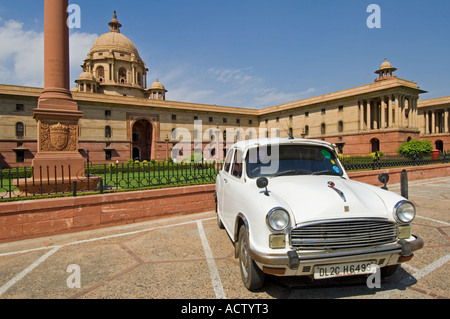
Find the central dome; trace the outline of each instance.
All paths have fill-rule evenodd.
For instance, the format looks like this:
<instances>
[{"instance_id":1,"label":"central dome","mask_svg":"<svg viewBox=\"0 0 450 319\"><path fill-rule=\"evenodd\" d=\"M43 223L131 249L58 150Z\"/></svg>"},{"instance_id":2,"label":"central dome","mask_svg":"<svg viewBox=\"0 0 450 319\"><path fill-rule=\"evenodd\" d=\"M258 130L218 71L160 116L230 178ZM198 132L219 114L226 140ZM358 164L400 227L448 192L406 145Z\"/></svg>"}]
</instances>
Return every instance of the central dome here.
<instances>
[{"instance_id":1,"label":"central dome","mask_svg":"<svg viewBox=\"0 0 450 319\"><path fill-rule=\"evenodd\" d=\"M122 34L117 32L110 32L102 35L96 40L91 49L90 53L101 52L107 52L112 49L115 51L124 51L124 53L135 54L133 55L139 56L138 51L132 41Z\"/></svg>"},{"instance_id":2,"label":"central dome","mask_svg":"<svg viewBox=\"0 0 450 319\"><path fill-rule=\"evenodd\" d=\"M109 52L111 49L117 52L126 53L139 57L138 51L136 47L130 39L120 33L120 28L122 25L118 22L116 12L114 12L113 20L109 24L110 28L111 26L110 32L103 34L95 41L90 51L90 54L100 52Z\"/></svg>"}]
</instances>

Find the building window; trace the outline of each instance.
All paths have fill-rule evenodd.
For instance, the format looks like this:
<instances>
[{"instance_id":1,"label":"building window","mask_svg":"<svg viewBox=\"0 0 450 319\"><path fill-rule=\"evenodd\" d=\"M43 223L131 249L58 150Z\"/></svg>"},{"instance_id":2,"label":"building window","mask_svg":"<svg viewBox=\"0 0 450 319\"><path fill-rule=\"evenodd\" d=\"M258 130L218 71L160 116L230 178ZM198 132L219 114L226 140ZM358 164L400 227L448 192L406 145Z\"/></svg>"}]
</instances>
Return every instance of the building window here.
<instances>
[{"instance_id":1,"label":"building window","mask_svg":"<svg viewBox=\"0 0 450 319\"><path fill-rule=\"evenodd\" d=\"M120 68L119 71L119 83L123 84L127 83L127 70L123 68Z\"/></svg>"},{"instance_id":2,"label":"building window","mask_svg":"<svg viewBox=\"0 0 450 319\"><path fill-rule=\"evenodd\" d=\"M104 79L105 75L105 71L103 66L99 66L97 69L97 78L100 83L102 83Z\"/></svg>"},{"instance_id":3,"label":"building window","mask_svg":"<svg viewBox=\"0 0 450 319\"><path fill-rule=\"evenodd\" d=\"M249 120L249 125L252 125L253 123L253 121L251 120Z\"/></svg>"},{"instance_id":4,"label":"building window","mask_svg":"<svg viewBox=\"0 0 450 319\"><path fill-rule=\"evenodd\" d=\"M324 115L326 114L326 109L321 109L321 114Z\"/></svg>"},{"instance_id":5,"label":"building window","mask_svg":"<svg viewBox=\"0 0 450 319\"><path fill-rule=\"evenodd\" d=\"M291 126L289 129L289 138L294 138L293 133L293 129Z\"/></svg>"},{"instance_id":6,"label":"building window","mask_svg":"<svg viewBox=\"0 0 450 319\"><path fill-rule=\"evenodd\" d=\"M223 118L223 123L227 123L227 118Z\"/></svg>"},{"instance_id":7,"label":"building window","mask_svg":"<svg viewBox=\"0 0 450 319\"><path fill-rule=\"evenodd\" d=\"M213 117L209 117L209 122L212 123L213 121Z\"/></svg>"},{"instance_id":8,"label":"building window","mask_svg":"<svg viewBox=\"0 0 450 319\"><path fill-rule=\"evenodd\" d=\"M137 142L140 141L140 137L139 132L136 128L133 128L132 137L133 142Z\"/></svg>"},{"instance_id":9,"label":"building window","mask_svg":"<svg viewBox=\"0 0 450 319\"><path fill-rule=\"evenodd\" d=\"M278 116L276 119L277 124L279 122L280 118Z\"/></svg>"},{"instance_id":10,"label":"building window","mask_svg":"<svg viewBox=\"0 0 450 319\"><path fill-rule=\"evenodd\" d=\"M110 150L106 150L105 153L105 160L109 161L112 160L112 151Z\"/></svg>"},{"instance_id":11,"label":"building window","mask_svg":"<svg viewBox=\"0 0 450 319\"><path fill-rule=\"evenodd\" d=\"M24 136L24 124L22 122L18 122L17 124L16 122L16 137L19 138L23 138Z\"/></svg>"},{"instance_id":12,"label":"building window","mask_svg":"<svg viewBox=\"0 0 450 319\"><path fill-rule=\"evenodd\" d=\"M111 117L111 110L105 110L105 117L107 118Z\"/></svg>"},{"instance_id":13,"label":"building window","mask_svg":"<svg viewBox=\"0 0 450 319\"><path fill-rule=\"evenodd\" d=\"M341 133L344 131L344 125L343 121L339 121L338 124L338 132Z\"/></svg>"},{"instance_id":14,"label":"building window","mask_svg":"<svg viewBox=\"0 0 450 319\"><path fill-rule=\"evenodd\" d=\"M197 121L198 120L198 116L194 116L194 121Z\"/></svg>"},{"instance_id":15,"label":"building window","mask_svg":"<svg viewBox=\"0 0 450 319\"><path fill-rule=\"evenodd\" d=\"M326 134L326 125L327 124L323 123L321 125L321 134L324 135Z\"/></svg>"},{"instance_id":16,"label":"building window","mask_svg":"<svg viewBox=\"0 0 450 319\"><path fill-rule=\"evenodd\" d=\"M112 136L112 130L110 126L106 126L105 129L105 138L111 138Z\"/></svg>"},{"instance_id":17,"label":"building window","mask_svg":"<svg viewBox=\"0 0 450 319\"><path fill-rule=\"evenodd\" d=\"M240 125L238 124L240 124L240 119L236 119L236 124Z\"/></svg>"},{"instance_id":18,"label":"building window","mask_svg":"<svg viewBox=\"0 0 450 319\"><path fill-rule=\"evenodd\" d=\"M309 127L307 124L304 129L304 133L306 136L309 135Z\"/></svg>"},{"instance_id":19,"label":"building window","mask_svg":"<svg viewBox=\"0 0 450 319\"><path fill-rule=\"evenodd\" d=\"M16 163L24 163L25 161L25 152L21 150L20 151L16 151Z\"/></svg>"},{"instance_id":20,"label":"building window","mask_svg":"<svg viewBox=\"0 0 450 319\"><path fill-rule=\"evenodd\" d=\"M16 104L16 111L22 112L23 110L24 112L24 104Z\"/></svg>"},{"instance_id":21,"label":"building window","mask_svg":"<svg viewBox=\"0 0 450 319\"><path fill-rule=\"evenodd\" d=\"M177 120L177 116L176 115L172 115L172 121L176 121Z\"/></svg>"},{"instance_id":22,"label":"building window","mask_svg":"<svg viewBox=\"0 0 450 319\"><path fill-rule=\"evenodd\" d=\"M341 112L343 111L344 107L345 106L341 105L338 107L338 111Z\"/></svg>"},{"instance_id":23,"label":"building window","mask_svg":"<svg viewBox=\"0 0 450 319\"><path fill-rule=\"evenodd\" d=\"M309 112L305 112L305 117L309 117Z\"/></svg>"}]
</instances>

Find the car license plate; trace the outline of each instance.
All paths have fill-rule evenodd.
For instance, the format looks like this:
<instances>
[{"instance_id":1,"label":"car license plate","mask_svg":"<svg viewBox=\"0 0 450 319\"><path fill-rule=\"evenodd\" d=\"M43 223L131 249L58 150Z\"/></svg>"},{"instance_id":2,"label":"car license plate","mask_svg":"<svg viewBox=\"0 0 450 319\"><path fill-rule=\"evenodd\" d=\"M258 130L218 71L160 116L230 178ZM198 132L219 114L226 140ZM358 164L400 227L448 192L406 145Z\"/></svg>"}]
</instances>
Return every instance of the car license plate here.
<instances>
[{"instance_id":1,"label":"car license plate","mask_svg":"<svg viewBox=\"0 0 450 319\"><path fill-rule=\"evenodd\" d=\"M376 265L370 261L364 262L358 262L341 264L337 264L316 266L314 269L314 279L323 279L336 277L347 276L368 274L372 274L376 272Z\"/></svg>"}]
</instances>

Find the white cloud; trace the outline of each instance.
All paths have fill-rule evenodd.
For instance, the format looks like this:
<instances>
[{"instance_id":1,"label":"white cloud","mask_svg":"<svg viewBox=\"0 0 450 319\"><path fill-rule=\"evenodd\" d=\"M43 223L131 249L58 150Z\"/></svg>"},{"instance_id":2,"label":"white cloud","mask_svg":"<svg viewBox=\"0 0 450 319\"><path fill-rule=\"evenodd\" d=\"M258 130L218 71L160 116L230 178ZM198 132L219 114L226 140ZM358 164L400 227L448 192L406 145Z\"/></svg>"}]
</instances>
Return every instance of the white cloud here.
<instances>
[{"instance_id":1,"label":"white cloud","mask_svg":"<svg viewBox=\"0 0 450 319\"><path fill-rule=\"evenodd\" d=\"M149 86L156 79L154 74L158 75L159 80L169 89L168 100L241 107L266 107L293 101L308 97L316 91L312 88L305 91L293 92L285 92L275 87L268 86L264 78L256 75L252 67L232 68L212 68L205 69L195 68L190 65L171 65L170 69L160 69L155 73L149 74ZM14 20L5 20L0 18L0 75L0 83L27 86L43 87L44 71L43 63L44 59L44 33L25 29L24 24ZM98 35L73 30L70 34L70 54L71 88L82 71L81 66Z\"/></svg>"},{"instance_id":2,"label":"white cloud","mask_svg":"<svg viewBox=\"0 0 450 319\"><path fill-rule=\"evenodd\" d=\"M89 52L98 36L97 34L92 34L84 33L76 31L77 32L71 32L69 40L70 44L69 46L70 50L70 63L71 83L71 87L75 85L74 81L76 80L83 71L81 67Z\"/></svg>"},{"instance_id":3,"label":"white cloud","mask_svg":"<svg viewBox=\"0 0 450 319\"><path fill-rule=\"evenodd\" d=\"M158 74L167 74L159 78L169 91L167 97L168 100L180 101L228 106L258 108L272 106L298 100L309 97L316 91L314 88L292 92L285 92L275 87L270 87L263 78L255 75L252 67L234 68L210 68L205 70L195 69L186 65L174 67L166 72L159 70Z\"/></svg>"},{"instance_id":4,"label":"white cloud","mask_svg":"<svg viewBox=\"0 0 450 319\"><path fill-rule=\"evenodd\" d=\"M26 30L23 23L13 20L4 20L0 18L0 43L2 43L0 50L0 83L27 86L43 87L44 83L44 36L43 32L37 32L33 30ZM71 73L72 83L82 71L80 67L94 41L98 36L94 34L90 34L78 32L74 32L70 36Z\"/></svg>"}]
</instances>

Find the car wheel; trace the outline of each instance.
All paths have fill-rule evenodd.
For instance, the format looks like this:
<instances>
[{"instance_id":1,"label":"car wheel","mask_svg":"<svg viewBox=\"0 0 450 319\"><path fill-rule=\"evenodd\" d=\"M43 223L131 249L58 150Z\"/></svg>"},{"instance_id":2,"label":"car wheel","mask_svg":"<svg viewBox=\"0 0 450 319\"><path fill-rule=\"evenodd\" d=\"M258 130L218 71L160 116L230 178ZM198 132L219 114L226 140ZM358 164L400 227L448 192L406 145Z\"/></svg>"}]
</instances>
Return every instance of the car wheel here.
<instances>
[{"instance_id":1,"label":"car wheel","mask_svg":"<svg viewBox=\"0 0 450 319\"><path fill-rule=\"evenodd\" d=\"M396 265L388 266L381 268L381 277L384 278L392 276L397 270L398 269L400 265L398 264Z\"/></svg>"},{"instance_id":2,"label":"car wheel","mask_svg":"<svg viewBox=\"0 0 450 319\"><path fill-rule=\"evenodd\" d=\"M248 290L255 290L259 289L263 286L264 282L265 275L259 267L258 267L250 256L249 251L249 240L248 231L244 225L240 227L239 236L239 241L238 243L239 249L238 253L240 269L242 279L245 286Z\"/></svg>"}]
</instances>

